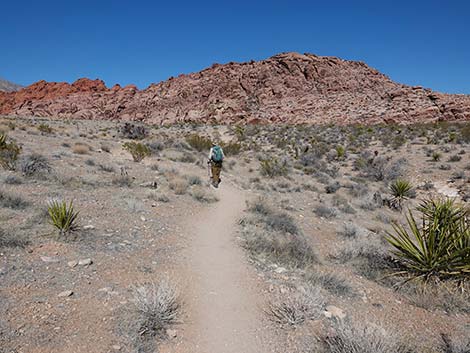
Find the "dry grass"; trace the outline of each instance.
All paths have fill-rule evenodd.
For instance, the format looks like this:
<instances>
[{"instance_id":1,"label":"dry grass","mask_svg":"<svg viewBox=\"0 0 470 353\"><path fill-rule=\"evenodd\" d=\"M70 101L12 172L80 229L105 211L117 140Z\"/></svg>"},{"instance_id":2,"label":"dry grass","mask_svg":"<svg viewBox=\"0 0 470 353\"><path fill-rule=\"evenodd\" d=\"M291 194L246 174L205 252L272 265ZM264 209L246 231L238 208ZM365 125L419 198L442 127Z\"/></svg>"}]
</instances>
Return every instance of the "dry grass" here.
<instances>
[{"instance_id":1,"label":"dry grass","mask_svg":"<svg viewBox=\"0 0 470 353\"><path fill-rule=\"evenodd\" d=\"M91 149L89 145L85 144L86 143L76 142L72 148L72 152L80 155L89 154Z\"/></svg>"}]
</instances>

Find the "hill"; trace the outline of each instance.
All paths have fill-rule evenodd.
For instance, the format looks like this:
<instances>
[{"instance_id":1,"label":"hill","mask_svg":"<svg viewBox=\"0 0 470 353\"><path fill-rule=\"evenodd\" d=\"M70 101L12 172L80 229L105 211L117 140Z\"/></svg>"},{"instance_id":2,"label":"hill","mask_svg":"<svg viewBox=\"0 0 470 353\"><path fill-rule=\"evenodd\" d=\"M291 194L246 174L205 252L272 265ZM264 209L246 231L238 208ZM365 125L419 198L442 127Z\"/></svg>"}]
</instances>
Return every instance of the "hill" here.
<instances>
[{"instance_id":1,"label":"hill","mask_svg":"<svg viewBox=\"0 0 470 353\"><path fill-rule=\"evenodd\" d=\"M397 83L364 63L339 59L335 57L322 57L311 54L283 53L265 60L240 63L215 64L199 72L178 76L140 90L133 86L107 88L101 80L81 79L72 84L40 81L17 92L0 94L0 113L12 115L89 119L122 120L136 120L156 124L183 122L216 123L278 123L337 124L395 122L401 123L470 120L470 96L438 93L419 86L412 87Z\"/></svg>"}]
</instances>

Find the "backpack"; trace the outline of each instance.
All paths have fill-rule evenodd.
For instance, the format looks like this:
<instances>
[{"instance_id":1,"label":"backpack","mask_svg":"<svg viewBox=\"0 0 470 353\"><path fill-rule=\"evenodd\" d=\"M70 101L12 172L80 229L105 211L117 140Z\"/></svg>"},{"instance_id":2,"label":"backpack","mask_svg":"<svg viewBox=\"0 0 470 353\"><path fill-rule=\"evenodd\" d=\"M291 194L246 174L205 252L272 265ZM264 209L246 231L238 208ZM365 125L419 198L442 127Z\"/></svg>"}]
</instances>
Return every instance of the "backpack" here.
<instances>
[{"instance_id":1,"label":"backpack","mask_svg":"<svg viewBox=\"0 0 470 353\"><path fill-rule=\"evenodd\" d=\"M222 162L223 160L223 155L222 150L220 146L215 146L213 147L212 160L215 162Z\"/></svg>"}]
</instances>

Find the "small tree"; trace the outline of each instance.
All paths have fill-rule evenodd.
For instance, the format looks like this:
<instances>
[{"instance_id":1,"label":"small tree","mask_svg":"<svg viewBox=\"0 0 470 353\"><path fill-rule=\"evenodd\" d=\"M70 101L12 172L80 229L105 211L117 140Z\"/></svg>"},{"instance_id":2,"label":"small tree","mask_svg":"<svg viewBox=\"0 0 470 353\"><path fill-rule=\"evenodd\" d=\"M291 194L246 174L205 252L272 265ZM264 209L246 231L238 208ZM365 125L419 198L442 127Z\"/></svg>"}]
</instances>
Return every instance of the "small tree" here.
<instances>
[{"instance_id":1,"label":"small tree","mask_svg":"<svg viewBox=\"0 0 470 353\"><path fill-rule=\"evenodd\" d=\"M146 157L151 155L151 151L148 146L145 145L141 143L133 142L127 142L123 144L123 148L129 152L132 156L134 161L136 162L140 162L141 161Z\"/></svg>"},{"instance_id":2,"label":"small tree","mask_svg":"<svg viewBox=\"0 0 470 353\"><path fill-rule=\"evenodd\" d=\"M7 134L0 134L0 166L5 169L12 170L16 169L16 163L21 152L21 147L18 146L15 141L7 142Z\"/></svg>"}]
</instances>

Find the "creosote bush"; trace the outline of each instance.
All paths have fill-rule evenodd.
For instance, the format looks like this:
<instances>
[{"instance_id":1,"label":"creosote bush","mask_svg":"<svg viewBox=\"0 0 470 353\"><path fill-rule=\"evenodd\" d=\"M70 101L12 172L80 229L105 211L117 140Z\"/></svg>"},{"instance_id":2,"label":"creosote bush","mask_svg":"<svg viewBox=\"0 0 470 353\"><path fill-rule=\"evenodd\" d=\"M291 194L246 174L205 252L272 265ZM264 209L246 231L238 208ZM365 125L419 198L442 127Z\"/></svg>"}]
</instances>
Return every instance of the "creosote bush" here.
<instances>
[{"instance_id":1,"label":"creosote bush","mask_svg":"<svg viewBox=\"0 0 470 353\"><path fill-rule=\"evenodd\" d=\"M186 141L191 147L200 152L205 151L209 151L212 146L212 142L210 138L198 135L199 134L192 134L187 137L186 136Z\"/></svg>"},{"instance_id":2,"label":"creosote bush","mask_svg":"<svg viewBox=\"0 0 470 353\"><path fill-rule=\"evenodd\" d=\"M278 160L280 159L274 158L264 159L260 161L260 171L261 175L266 176L273 178L279 176L286 176L289 171L289 167L286 159Z\"/></svg>"},{"instance_id":3,"label":"creosote bush","mask_svg":"<svg viewBox=\"0 0 470 353\"><path fill-rule=\"evenodd\" d=\"M75 210L72 201L68 204L64 201L60 201L54 200L48 203L48 213L50 218L50 222L54 227L58 229L59 233L59 237L67 235L78 228L77 221L78 216L79 212Z\"/></svg>"},{"instance_id":4,"label":"creosote bush","mask_svg":"<svg viewBox=\"0 0 470 353\"><path fill-rule=\"evenodd\" d=\"M130 139L144 139L148 134L148 132L145 126L135 124L126 122L126 123L119 128L119 132L122 137Z\"/></svg>"},{"instance_id":5,"label":"creosote bush","mask_svg":"<svg viewBox=\"0 0 470 353\"><path fill-rule=\"evenodd\" d=\"M21 147L17 145L15 141L11 140L8 142L7 134L0 134L0 166L5 169L10 170L15 170L17 161L19 156L21 152Z\"/></svg>"},{"instance_id":6,"label":"creosote bush","mask_svg":"<svg viewBox=\"0 0 470 353\"><path fill-rule=\"evenodd\" d=\"M145 158L151 155L151 152L149 148L145 145L141 143L135 142L127 142L123 144L123 148L129 152L132 156L134 161L136 162L140 162L141 161Z\"/></svg>"}]
</instances>

